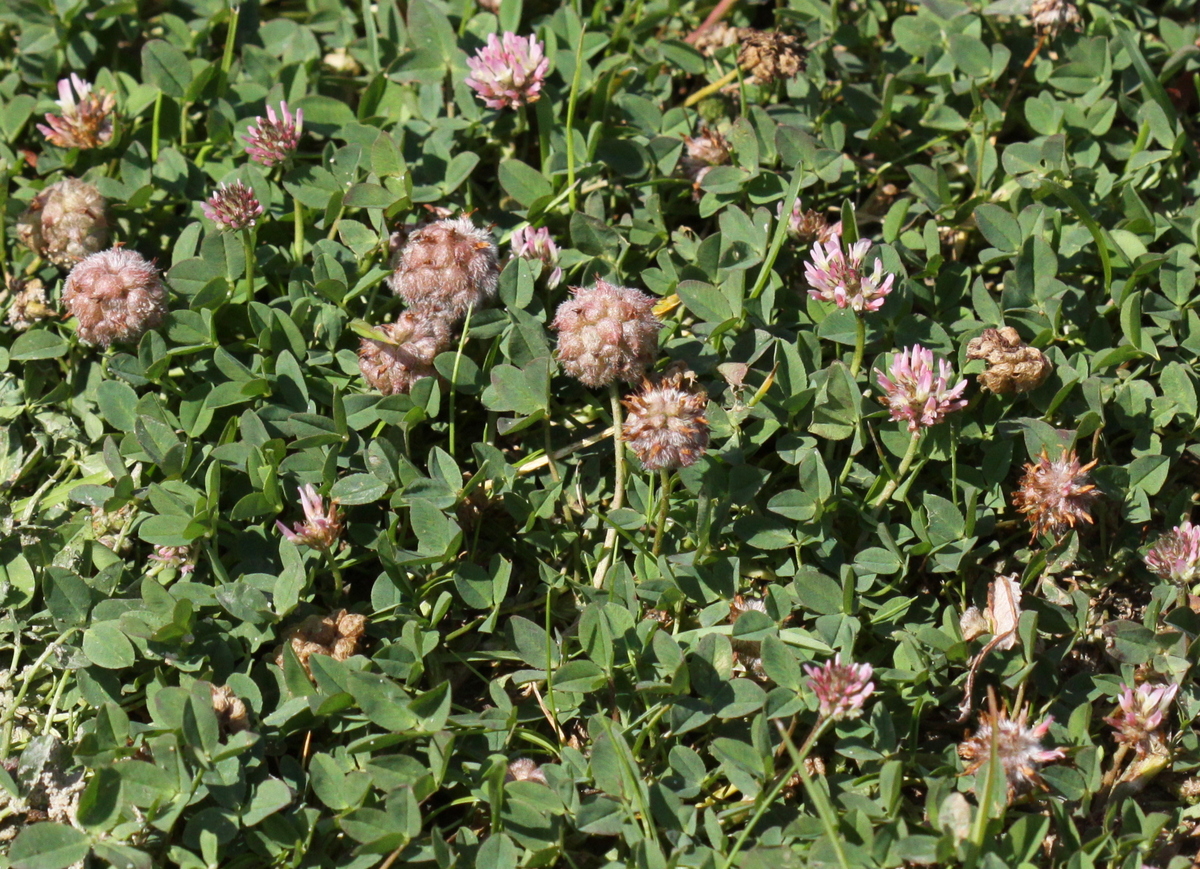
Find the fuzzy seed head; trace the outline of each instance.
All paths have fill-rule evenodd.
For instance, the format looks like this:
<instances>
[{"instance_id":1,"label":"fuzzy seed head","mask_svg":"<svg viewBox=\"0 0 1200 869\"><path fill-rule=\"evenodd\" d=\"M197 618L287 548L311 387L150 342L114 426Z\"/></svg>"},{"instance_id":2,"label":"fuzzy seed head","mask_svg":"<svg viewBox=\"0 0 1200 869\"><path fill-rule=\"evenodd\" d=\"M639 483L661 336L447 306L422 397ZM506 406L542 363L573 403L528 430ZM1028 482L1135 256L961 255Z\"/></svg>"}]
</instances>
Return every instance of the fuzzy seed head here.
<instances>
[{"instance_id":1,"label":"fuzzy seed head","mask_svg":"<svg viewBox=\"0 0 1200 869\"><path fill-rule=\"evenodd\" d=\"M502 36L490 34L485 45L466 61L471 73L464 82L474 90L487 107L492 109L515 108L539 100L550 61L545 56L543 43L532 36L524 37L506 31Z\"/></svg>"},{"instance_id":2,"label":"fuzzy seed head","mask_svg":"<svg viewBox=\"0 0 1200 869\"><path fill-rule=\"evenodd\" d=\"M298 489L300 499L305 518L304 522L295 524L290 530L282 522L277 520L276 525L281 534L293 543L329 552L335 545L343 530L342 515L336 499L331 500L328 509L325 508L323 499L310 483Z\"/></svg>"},{"instance_id":3,"label":"fuzzy seed head","mask_svg":"<svg viewBox=\"0 0 1200 869\"><path fill-rule=\"evenodd\" d=\"M288 161L296 151L303 129L303 112L299 109L293 114L288 110L286 102L280 102L278 117L272 107L266 107L267 118L255 117L255 124L247 128L244 140L247 144L247 153L250 159L263 165L269 167Z\"/></svg>"},{"instance_id":4,"label":"fuzzy seed head","mask_svg":"<svg viewBox=\"0 0 1200 869\"><path fill-rule=\"evenodd\" d=\"M1037 768L1042 764L1065 758L1063 749L1043 749L1042 742L1053 719L1049 716L1033 728L1027 726L1027 708L1022 708L1015 718L1010 718L1007 711L993 708L980 714L978 727L973 735L959 744L958 754L966 762L965 770L969 775L977 772L991 757L993 732L996 736L996 755L1006 777L1010 799L1035 787L1045 787Z\"/></svg>"},{"instance_id":5,"label":"fuzzy seed head","mask_svg":"<svg viewBox=\"0 0 1200 869\"><path fill-rule=\"evenodd\" d=\"M731 26L723 21L719 21L702 31L695 38L693 46L707 57L711 57L722 49L739 44L743 37L744 32L748 33L753 31Z\"/></svg>"},{"instance_id":6,"label":"fuzzy seed head","mask_svg":"<svg viewBox=\"0 0 1200 869\"><path fill-rule=\"evenodd\" d=\"M256 218L262 214L262 206L255 196L253 190L239 179L231 183L219 185L216 190L205 202L203 208L204 215L215 223L220 229L235 231L255 226Z\"/></svg>"},{"instance_id":7,"label":"fuzzy seed head","mask_svg":"<svg viewBox=\"0 0 1200 869\"><path fill-rule=\"evenodd\" d=\"M1077 6L1069 0L1033 0L1029 13L1030 18L1038 35L1047 38L1053 38L1069 27L1076 30L1080 28L1081 18Z\"/></svg>"},{"instance_id":8,"label":"fuzzy seed head","mask_svg":"<svg viewBox=\"0 0 1200 869\"><path fill-rule=\"evenodd\" d=\"M573 297L561 304L551 325L559 334L556 357L566 373L592 388L605 386L619 379L631 383L639 380L658 353L658 333L662 324L652 311L656 300L640 291L613 285L599 278L592 288L572 288Z\"/></svg>"},{"instance_id":9,"label":"fuzzy seed head","mask_svg":"<svg viewBox=\"0 0 1200 869\"><path fill-rule=\"evenodd\" d=\"M385 395L408 394L416 380L435 375L434 358L450 346L450 326L444 319L426 313L409 310L402 313L395 323L380 326L378 330L387 335L389 342L366 338L362 339L359 352L359 369L370 386Z\"/></svg>"},{"instance_id":10,"label":"fuzzy seed head","mask_svg":"<svg viewBox=\"0 0 1200 869\"><path fill-rule=\"evenodd\" d=\"M115 96L102 89L96 88L73 72L69 77L58 82L59 106L60 114L49 113L45 114L45 124L36 125L50 143L59 147L87 149L104 147L113 139Z\"/></svg>"},{"instance_id":11,"label":"fuzzy seed head","mask_svg":"<svg viewBox=\"0 0 1200 869\"><path fill-rule=\"evenodd\" d=\"M470 308L478 309L493 301L498 286L498 250L489 232L478 227L467 217L440 220L417 229L409 236L400 256L398 265L389 280L392 289L411 309L430 313L452 322L461 319Z\"/></svg>"},{"instance_id":12,"label":"fuzzy seed head","mask_svg":"<svg viewBox=\"0 0 1200 869\"><path fill-rule=\"evenodd\" d=\"M819 714L822 719L840 720L859 717L866 701L875 690L872 680L873 668L867 664L842 663L839 654L821 666L808 665L803 669L809 677L809 686L819 701Z\"/></svg>"},{"instance_id":13,"label":"fuzzy seed head","mask_svg":"<svg viewBox=\"0 0 1200 869\"><path fill-rule=\"evenodd\" d=\"M742 31L742 46L738 56L738 63L760 83L769 84L780 78L787 79L793 78L805 68L805 50L799 39L793 36L776 32L764 32L746 29Z\"/></svg>"},{"instance_id":14,"label":"fuzzy seed head","mask_svg":"<svg viewBox=\"0 0 1200 869\"><path fill-rule=\"evenodd\" d=\"M872 245L869 240L863 239L851 245L848 250L843 251L840 235L831 235L824 243L818 241L811 250L811 259L805 263L805 276L810 286L809 295L815 299L834 303L840 308L850 308L857 313L878 311L893 288L895 275L884 274L881 260L876 257L872 273L868 274L865 264L865 258Z\"/></svg>"},{"instance_id":15,"label":"fuzzy seed head","mask_svg":"<svg viewBox=\"0 0 1200 869\"><path fill-rule=\"evenodd\" d=\"M90 255L108 247L110 239L109 224L110 220L107 202L95 187L77 179L65 179L47 187L35 196L26 212L19 218L16 226L18 238L30 249L61 267L68 268Z\"/></svg>"},{"instance_id":16,"label":"fuzzy seed head","mask_svg":"<svg viewBox=\"0 0 1200 869\"><path fill-rule=\"evenodd\" d=\"M889 368L889 377L876 370L877 379L885 394L881 400L887 405L893 420L906 421L909 431L914 433L923 428L942 422L948 414L965 407L968 402L961 397L967 385L965 378L950 388L949 383L954 374L946 360L938 360L938 374L934 375L934 357L931 351L917 344L895 355Z\"/></svg>"},{"instance_id":17,"label":"fuzzy seed head","mask_svg":"<svg viewBox=\"0 0 1200 869\"><path fill-rule=\"evenodd\" d=\"M1000 329L986 329L982 335L970 341L967 347L967 358L972 359L985 359L990 367L978 377L980 386L996 394L1016 393L1029 391L1041 385L1051 373L1052 366L1049 360L1041 351L1022 342L1016 330L1007 326Z\"/></svg>"},{"instance_id":18,"label":"fuzzy seed head","mask_svg":"<svg viewBox=\"0 0 1200 869\"><path fill-rule=\"evenodd\" d=\"M55 310L48 305L45 290L42 282L36 278L25 280L17 278L10 278L10 290L13 294L6 320L16 331L26 331L39 321L55 316Z\"/></svg>"},{"instance_id":19,"label":"fuzzy seed head","mask_svg":"<svg viewBox=\"0 0 1200 869\"><path fill-rule=\"evenodd\" d=\"M1117 708L1112 715L1102 719L1116 730L1115 737L1118 742L1134 748L1138 756L1145 756L1154 749L1156 741L1161 741L1162 737L1159 731L1167 717L1171 705L1179 689L1179 684L1160 684L1142 683L1135 689L1122 683Z\"/></svg>"},{"instance_id":20,"label":"fuzzy seed head","mask_svg":"<svg viewBox=\"0 0 1200 869\"><path fill-rule=\"evenodd\" d=\"M117 342L136 342L144 333L161 325L167 315L166 292L155 265L136 252L125 248L113 248L90 255L76 264L68 276L63 289L63 301L71 315L78 320L78 335L84 342L105 347Z\"/></svg>"},{"instance_id":21,"label":"fuzzy seed head","mask_svg":"<svg viewBox=\"0 0 1200 869\"><path fill-rule=\"evenodd\" d=\"M706 391L688 386L688 373L681 372L675 375L645 380L640 391L622 401L628 412L621 437L634 452L646 470L674 470L692 465L707 451L709 440L709 426L704 415L707 405Z\"/></svg>"},{"instance_id":22,"label":"fuzzy seed head","mask_svg":"<svg viewBox=\"0 0 1200 869\"><path fill-rule=\"evenodd\" d=\"M1064 448L1060 457L1052 462L1044 448L1037 462L1025 464L1025 472L1013 497L1013 502L1018 511L1025 514L1031 523L1033 539L1042 534L1061 535L1081 521L1093 523L1090 508L1099 493L1091 482L1087 472L1096 465L1096 459L1082 466L1074 450Z\"/></svg>"},{"instance_id":23,"label":"fuzzy seed head","mask_svg":"<svg viewBox=\"0 0 1200 869\"><path fill-rule=\"evenodd\" d=\"M1189 585L1200 578L1200 526L1195 526L1189 521L1185 521L1181 525L1162 535L1145 555L1145 562L1148 568L1161 578L1182 585Z\"/></svg>"},{"instance_id":24,"label":"fuzzy seed head","mask_svg":"<svg viewBox=\"0 0 1200 869\"><path fill-rule=\"evenodd\" d=\"M547 288L552 289L558 286L563 276L563 271L559 264L559 249L547 229L543 227L535 229L531 226L524 226L515 231L511 238L512 256L538 260L551 271L547 283Z\"/></svg>"}]
</instances>

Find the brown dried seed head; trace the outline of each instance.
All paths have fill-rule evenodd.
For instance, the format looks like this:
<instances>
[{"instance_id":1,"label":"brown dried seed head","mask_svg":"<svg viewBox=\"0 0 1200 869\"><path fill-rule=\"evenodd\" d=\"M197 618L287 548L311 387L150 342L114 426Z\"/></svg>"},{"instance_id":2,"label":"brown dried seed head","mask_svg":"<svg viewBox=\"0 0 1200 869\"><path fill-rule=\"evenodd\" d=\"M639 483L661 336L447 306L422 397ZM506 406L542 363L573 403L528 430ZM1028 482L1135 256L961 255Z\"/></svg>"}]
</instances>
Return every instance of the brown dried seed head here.
<instances>
[{"instance_id":1,"label":"brown dried seed head","mask_svg":"<svg viewBox=\"0 0 1200 869\"><path fill-rule=\"evenodd\" d=\"M434 358L450 346L450 324L435 312L410 310L403 312L396 322L378 327L389 338L391 343L365 338L361 340L359 355L360 371L371 387L386 395L407 394L416 380L435 375Z\"/></svg>"},{"instance_id":2,"label":"brown dried seed head","mask_svg":"<svg viewBox=\"0 0 1200 869\"><path fill-rule=\"evenodd\" d=\"M221 730L226 733L234 733L244 731L249 729L247 709L243 701L227 686L210 685L213 708Z\"/></svg>"},{"instance_id":3,"label":"brown dried seed head","mask_svg":"<svg viewBox=\"0 0 1200 869\"><path fill-rule=\"evenodd\" d=\"M13 295L6 322L18 331L24 331L30 328L37 322L54 316L56 311L48 305L44 287L41 281L35 278L27 280L11 277L9 283L9 288Z\"/></svg>"},{"instance_id":4,"label":"brown dried seed head","mask_svg":"<svg viewBox=\"0 0 1200 869\"><path fill-rule=\"evenodd\" d=\"M1024 343L1015 329L1007 326L1000 329L986 329L983 334L968 343L967 356L971 359L985 359L990 367L978 376L981 387L998 394L1025 392L1040 386L1048 377L1052 369L1049 359L1039 350Z\"/></svg>"},{"instance_id":5,"label":"brown dried seed head","mask_svg":"<svg viewBox=\"0 0 1200 869\"><path fill-rule=\"evenodd\" d=\"M692 465L706 452L709 440L709 427L706 419L707 395L705 391L686 382L687 372L645 380L641 391L622 401L629 412L623 429L623 439L637 455L646 470L674 470Z\"/></svg>"},{"instance_id":6,"label":"brown dried seed head","mask_svg":"<svg viewBox=\"0 0 1200 869\"><path fill-rule=\"evenodd\" d=\"M342 662L356 653L361 643L367 621L366 616L343 610L324 616L312 615L288 632L287 639L305 670L311 676L310 657L314 654L326 655ZM283 661L283 647L276 652L275 662L282 667Z\"/></svg>"},{"instance_id":7,"label":"brown dried seed head","mask_svg":"<svg viewBox=\"0 0 1200 869\"><path fill-rule=\"evenodd\" d=\"M1069 0L1033 0L1030 8L1029 15L1038 35L1044 38L1053 38L1068 27L1079 30L1081 19L1077 6Z\"/></svg>"},{"instance_id":8,"label":"brown dried seed head","mask_svg":"<svg viewBox=\"0 0 1200 869\"><path fill-rule=\"evenodd\" d=\"M389 280L391 287L412 309L435 313L452 322L461 318L469 308L481 308L495 297L498 281L498 250L489 232L476 226L468 217L436 221L415 231L410 235L400 256L398 265Z\"/></svg>"},{"instance_id":9,"label":"brown dried seed head","mask_svg":"<svg viewBox=\"0 0 1200 869\"><path fill-rule=\"evenodd\" d=\"M166 292L156 267L135 251L123 248L113 248L89 256L74 266L66 281L63 292L63 300L71 315L78 319L78 336L87 343L106 347L116 342L136 342L145 332L161 325L167 315Z\"/></svg>"},{"instance_id":10,"label":"brown dried seed head","mask_svg":"<svg viewBox=\"0 0 1200 869\"><path fill-rule=\"evenodd\" d=\"M1060 457L1052 462L1044 448L1036 463L1027 463L1018 488L1013 495L1014 506L1030 520L1033 538L1045 533L1059 535L1074 527L1080 521L1093 523L1090 507L1099 494L1086 473L1096 465L1096 459L1082 466L1075 452L1064 448Z\"/></svg>"},{"instance_id":11,"label":"brown dried seed head","mask_svg":"<svg viewBox=\"0 0 1200 869\"><path fill-rule=\"evenodd\" d=\"M19 218L16 226L18 237L27 247L59 266L66 268L107 247L110 239L108 203L95 187L80 180L68 178L47 187L35 196L26 212Z\"/></svg>"},{"instance_id":12,"label":"brown dried seed head","mask_svg":"<svg viewBox=\"0 0 1200 869\"><path fill-rule=\"evenodd\" d=\"M764 84L769 84L780 78L793 78L805 68L805 49L796 37L782 33L747 30L743 32L742 48L738 56L738 64L753 75L756 80Z\"/></svg>"}]
</instances>

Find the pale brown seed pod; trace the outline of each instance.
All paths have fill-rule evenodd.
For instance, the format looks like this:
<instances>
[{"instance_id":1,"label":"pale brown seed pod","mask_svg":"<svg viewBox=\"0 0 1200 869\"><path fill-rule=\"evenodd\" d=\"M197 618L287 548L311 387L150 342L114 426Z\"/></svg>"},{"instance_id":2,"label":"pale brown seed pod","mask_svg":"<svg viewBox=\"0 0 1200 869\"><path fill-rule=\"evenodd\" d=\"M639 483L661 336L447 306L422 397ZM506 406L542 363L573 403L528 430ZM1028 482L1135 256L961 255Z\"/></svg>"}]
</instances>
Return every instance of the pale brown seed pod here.
<instances>
[{"instance_id":1,"label":"pale brown seed pod","mask_svg":"<svg viewBox=\"0 0 1200 869\"><path fill-rule=\"evenodd\" d=\"M674 375L645 381L641 390L623 401L628 411L623 431L623 439L634 452L646 470L674 470L692 465L706 452L709 440L709 426L704 415L707 405L707 393L702 389L688 385L686 372L679 372Z\"/></svg>"},{"instance_id":2,"label":"pale brown seed pod","mask_svg":"<svg viewBox=\"0 0 1200 869\"><path fill-rule=\"evenodd\" d=\"M636 382L654 360L658 349L658 333L662 325L653 312L655 299L634 289L612 285L601 279L591 288L572 288L572 298L560 304L551 327L559 332L556 357L566 372L591 388L605 386L617 380Z\"/></svg>"},{"instance_id":3,"label":"pale brown seed pod","mask_svg":"<svg viewBox=\"0 0 1200 869\"><path fill-rule=\"evenodd\" d=\"M311 675L309 658L314 654L326 655L343 662L357 652L364 636L367 617L343 609L325 616L311 615L288 632L287 639L305 670ZM275 664L283 665L283 651L281 647L275 654Z\"/></svg>"},{"instance_id":4,"label":"pale brown seed pod","mask_svg":"<svg viewBox=\"0 0 1200 869\"><path fill-rule=\"evenodd\" d=\"M87 343L106 347L117 342L136 342L144 333L161 325L167 315L166 292L155 265L134 251L123 248L113 248L89 256L74 266L64 285L63 300L70 314L77 319L79 338Z\"/></svg>"},{"instance_id":5,"label":"pale brown seed pod","mask_svg":"<svg viewBox=\"0 0 1200 869\"><path fill-rule=\"evenodd\" d=\"M407 394L416 380L436 374L433 362L437 355L450 346L450 325L435 313L411 310L402 313L396 322L378 327L392 343L366 338L362 339L359 352L359 369L370 386L385 395Z\"/></svg>"},{"instance_id":6,"label":"pale brown seed pod","mask_svg":"<svg viewBox=\"0 0 1200 869\"><path fill-rule=\"evenodd\" d=\"M978 376L981 387L998 394L1017 393L1029 391L1041 385L1048 377L1052 369L1050 361L1041 351L1022 342L1016 330L1007 326L1000 329L986 329L983 334L969 342L967 348L967 357L971 359L985 359L989 368Z\"/></svg>"},{"instance_id":7,"label":"pale brown seed pod","mask_svg":"<svg viewBox=\"0 0 1200 869\"><path fill-rule=\"evenodd\" d=\"M107 248L110 241L108 204L96 187L79 180L68 178L48 186L35 196L26 212L17 220L16 229L19 240L35 252L61 267L68 268L90 255Z\"/></svg>"},{"instance_id":8,"label":"pale brown seed pod","mask_svg":"<svg viewBox=\"0 0 1200 869\"><path fill-rule=\"evenodd\" d=\"M495 296L498 283L498 250L489 232L478 227L467 217L437 221L414 231L408 238L389 283L393 290L411 309L438 314L452 323L463 317L469 308L478 309L490 303Z\"/></svg>"}]
</instances>

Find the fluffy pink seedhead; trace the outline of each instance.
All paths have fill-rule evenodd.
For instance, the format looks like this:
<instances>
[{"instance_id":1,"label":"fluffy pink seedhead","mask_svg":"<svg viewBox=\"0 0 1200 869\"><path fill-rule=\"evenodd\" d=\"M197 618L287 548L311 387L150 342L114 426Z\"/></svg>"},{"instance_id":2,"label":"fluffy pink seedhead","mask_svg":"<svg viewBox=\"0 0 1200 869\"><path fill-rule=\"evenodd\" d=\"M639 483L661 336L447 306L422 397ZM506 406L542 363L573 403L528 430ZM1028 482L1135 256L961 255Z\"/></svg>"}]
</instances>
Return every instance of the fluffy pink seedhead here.
<instances>
[{"instance_id":1,"label":"fluffy pink seedhead","mask_svg":"<svg viewBox=\"0 0 1200 869\"><path fill-rule=\"evenodd\" d=\"M1179 684L1160 684L1142 683L1134 689L1125 684L1121 685L1122 692L1118 700L1118 707L1112 715L1102 719L1116 730L1115 738L1118 742L1133 747L1140 757L1149 754L1162 739L1160 731L1179 688Z\"/></svg>"},{"instance_id":2,"label":"fluffy pink seedhead","mask_svg":"<svg viewBox=\"0 0 1200 869\"><path fill-rule=\"evenodd\" d=\"M706 452L709 441L709 428L706 418L707 392L692 384L691 372L679 372L672 375L644 380L641 390L622 401L628 411L624 425L622 438L634 452L646 470L674 470L692 465Z\"/></svg>"},{"instance_id":3,"label":"fluffy pink seedhead","mask_svg":"<svg viewBox=\"0 0 1200 869\"><path fill-rule=\"evenodd\" d=\"M95 187L80 180L68 178L48 186L35 196L28 209L17 221L16 228L18 237L27 247L63 268L69 268L86 257L108 247L110 242L109 224L110 220L107 202Z\"/></svg>"},{"instance_id":4,"label":"fluffy pink seedhead","mask_svg":"<svg viewBox=\"0 0 1200 869\"><path fill-rule=\"evenodd\" d=\"M322 498L310 483L298 489L301 503L305 516L305 522L295 524L290 531L283 522L277 520L277 528L283 536L293 543L306 545L313 548L328 551L335 545L343 530L342 515L336 500L331 500L327 511Z\"/></svg>"},{"instance_id":5,"label":"fluffy pink seedhead","mask_svg":"<svg viewBox=\"0 0 1200 869\"><path fill-rule=\"evenodd\" d=\"M294 115L288 110L286 102L280 102L278 117L271 107L266 107L267 118L256 117L255 124L248 128L244 140L247 144L247 154L252 160L269 167L288 161L296 152L303 128L303 110L297 109Z\"/></svg>"},{"instance_id":6,"label":"fluffy pink seedhead","mask_svg":"<svg viewBox=\"0 0 1200 869\"><path fill-rule=\"evenodd\" d=\"M254 226L257 218L262 214L262 207L251 188L238 179L231 183L219 185L216 190L205 202L203 208L204 215L215 223L220 229L237 231Z\"/></svg>"},{"instance_id":7,"label":"fluffy pink seedhead","mask_svg":"<svg viewBox=\"0 0 1200 869\"><path fill-rule=\"evenodd\" d=\"M147 331L162 325L167 313L166 292L155 265L134 251L118 247L92 254L75 265L66 280L63 291L63 301L71 315L78 320L78 335L84 342L105 347L118 342L135 342Z\"/></svg>"},{"instance_id":8,"label":"fluffy pink seedhead","mask_svg":"<svg viewBox=\"0 0 1200 869\"><path fill-rule=\"evenodd\" d=\"M488 107L493 109L516 108L524 104L532 103L539 99L549 65L544 53L544 45L533 36L523 37L506 31L501 37L490 33L485 45L472 57L466 60L472 74L464 82L472 88Z\"/></svg>"},{"instance_id":9,"label":"fluffy pink seedhead","mask_svg":"<svg viewBox=\"0 0 1200 869\"><path fill-rule=\"evenodd\" d=\"M1181 525L1162 535L1145 555L1145 562L1148 568L1161 578L1182 585L1189 585L1200 578L1200 526L1195 526L1189 521L1185 521Z\"/></svg>"},{"instance_id":10,"label":"fluffy pink seedhead","mask_svg":"<svg viewBox=\"0 0 1200 869\"><path fill-rule=\"evenodd\" d=\"M850 308L857 313L878 311L893 288L895 276L883 273L882 261L876 257L871 273L866 272L865 259L872 243L865 239L855 242L844 252L840 236L833 236L824 242L818 241L811 250L811 258L805 265L805 276L810 286L809 295L815 299L834 303L840 308Z\"/></svg>"},{"instance_id":11,"label":"fluffy pink seedhead","mask_svg":"<svg viewBox=\"0 0 1200 869\"><path fill-rule=\"evenodd\" d=\"M49 113L45 114L45 124L39 124L38 128L51 144L61 147L87 149L104 147L112 141L114 130L114 112L116 100L114 95L102 89L96 88L73 72L69 77L58 82L58 89L60 114Z\"/></svg>"},{"instance_id":12,"label":"fluffy pink seedhead","mask_svg":"<svg viewBox=\"0 0 1200 869\"><path fill-rule=\"evenodd\" d=\"M656 300L640 291L613 285L599 278L592 288L573 288L573 297L559 305L551 327L559 332L556 357L566 372L591 388L605 386L618 380L637 382L653 362L658 350L658 333L662 324L652 311Z\"/></svg>"},{"instance_id":13,"label":"fluffy pink seedhead","mask_svg":"<svg viewBox=\"0 0 1200 869\"><path fill-rule=\"evenodd\" d=\"M915 345L894 356L887 377L876 368L877 379L885 394L881 399L888 407L893 420L906 422L910 433L943 421L948 414L966 406L967 401L961 397L967 385L965 378L950 388L953 372L947 361L939 359L936 377L934 371L934 357L931 351L919 345Z\"/></svg>"},{"instance_id":14,"label":"fluffy pink seedhead","mask_svg":"<svg viewBox=\"0 0 1200 869\"><path fill-rule=\"evenodd\" d=\"M370 386L385 395L409 393L415 380L435 375L434 358L450 346L450 325L440 317L424 312L410 310L402 313L395 323L386 324L378 328L389 338L387 342L366 338L362 339L359 352L359 369Z\"/></svg>"},{"instance_id":15,"label":"fluffy pink seedhead","mask_svg":"<svg viewBox=\"0 0 1200 869\"><path fill-rule=\"evenodd\" d=\"M1043 764L1064 758L1066 753L1060 748L1048 749L1042 748L1042 740L1048 732L1053 719L1048 716L1036 726L1027 726L1028 708L1022 708L1015 718L1010 718L1006 709L995 709L994 698L990 709L980 714L978 726L974 734L959 744L958 753L965 762L965 773L974 774L992 757L992 741L994 732L996 756L1006 777L1010 798L1036 788L1045 788L1038 769Z\"/></svg>"},{"instance_id":16,"label":"fluffy pink seedhead","mask_svg":"<svg viewBox=\"0 0 1200 869\"><path fill-rule=\"evenodd\" d=\"M1037 462L1025 464L1025 472L1013 497L1014 506L1029 519L1034 539L1042 534L1061 535L1081 521L1090 524L1094 522L1089 509L1099 493L1090 481L1088 471L1097 464L1095 459L1085 465L1080 463L1074 450L1064 448L1059 458L1052 461L1044 448Z\"/></svg>"},{"instance_id":17,"label":"fluffy pink seedhead","mask_svg":"<svg viewBox=\"0 0 1200 869\"><path fill-rule=\"evenodd\" d=\"M511 238L512 256L539 260L551 271L547 283L548 289L553 289L561 282L563 271L559 264L559 249L547 229L543 227L535 229L531 226L524 226L515 231Z\"/></svg>"},{"instance_id":18,"label":"fluffy pink seedhead","mask_svg":"<svg viewBox=\"0 0 1200 869\"><path fill-rule=\"evenodd\" d=\"M479 309L494 300L498 284L498 251L489 231L476 226L469 217L439 220L416 229L408 238L389 282L393 290L412 309L430 313L452 322L462 318L470 308Z\"/></svg>"},{"instance_id":19,"label":"fluffy pink seedhead","mask_svg":"<svg viewBox=\"0 0 1200 869\"><path fill-rule=\"evenodd\" d=\"M818 699L820 718L838 720L858 717L865 702L875 690L872 680L873 668L867 664L842 663L839 654L820 667L809 665L803 669L809 677L809 686Z\"/></svg>"}]
</instances>

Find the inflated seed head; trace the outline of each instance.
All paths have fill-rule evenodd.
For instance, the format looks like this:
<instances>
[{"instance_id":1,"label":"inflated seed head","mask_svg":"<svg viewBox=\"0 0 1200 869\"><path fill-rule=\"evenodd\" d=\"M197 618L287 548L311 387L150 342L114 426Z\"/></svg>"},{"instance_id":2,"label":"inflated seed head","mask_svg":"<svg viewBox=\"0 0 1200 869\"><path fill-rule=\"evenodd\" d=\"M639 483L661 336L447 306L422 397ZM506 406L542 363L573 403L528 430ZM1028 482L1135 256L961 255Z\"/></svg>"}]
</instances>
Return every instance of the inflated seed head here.
<instances>
[{"instance_id":1,"label":"inflated seed head","mask_svg":"<svg viewBox=\"0 0 1200 869\"><path fill-rule=\"evenodd\" d=\"M436 221L413 232L409 237L389 282L394 292L413 309L425 312L437 312L446 320L453 322L461 318L470 307L481 308L495 297L498 281L498 251L490 233L478 227L467 217Z\"/></svg>"},{"instance_id":2,"label":"inflated seed head","mask_svg":"<svg viewBox=\"0 0 1200 869\"><path fill-rule=\"evenodd\" d=\"M623 431L623 438L647 470L674 470L692 465L706 452L709 440L709 427L704 415L707 404L707 393L702 389L689 387L685 373L645 381L641 390L623 401L628 412Z\"/></svg>"},{"instance_id":3,"label":"inflated seed head","mask_svg":"<svg viewBox=\"0 0 1200 869\"><path fill-rule=\"evenodd\" d=\"M628 382L638 381L657 354L660 322L653 312L654 298L634 289L612 285L601 279L591 288L573 288L573 297L559 306L551 327L559 332L556 357L566 372L590 387L605 386L619 379Z\"/></svg>"},{"instance_id":4,"label":"inflated seed head","mask_svg":"<svg viewBox=\"0 0 1200 869\"><path fill-rule=\"evenodd\" d=\"M71 315L77 319L79 337L87 343L106 347L116 342L135 342L147 331L162 325L167 313L166 292L155 265L136 252L125 248L113 248L90 255L74 266L66 281L63 292L63 300Z\"/></svg>"},{"instance_id":5,"label":"inflated seed head","mask_svg":"<svg viewBox=\"0 0 1200 869\"><path fill-rule=\"evenodd\" d=\"M61 267L68 268L86 257L107 247L110 239L107 201L94 186L76 179L65 179L47 187L35 196L28 209L18 220L16 228L19 239L30 249Z\"/></svg>"},{"instance_id":6,"label":"inflated seed head","mask_svg":"<svg viewBox=\"0 0 1200 869\"><path fill-rule=\"evenodd\" d=\"M738 62L741 67L752 74L758 82L769 84L780 78L788 79L797 76L805 67L805 48L797 37L782 33L745 30L742 35L742 47L738 56Z\"/></svg>"},{"instance_id":7,"label":"inflated seed head","mask_svg":"<svg viewBox=\"0 0 1200 869\"><path fill-rule=\"evenodd\" d=\"M979 384L993 393L1002 394L1029 391L1042 384L1050 374L1052 366L1047 357L1039 350L1024 343L1014 328L1006 326L999 329L989 328L968 343L966 356L970 359L985 359L990 367L979 375Z\"/></svg>"},{"instance_id":8,"label":"inflated seed head","mask_svg":"<svg viewBox=\"0 0 1200 869\"><path fill-rule=\"evenodd\" d=\"M384 394L407 394L416 380L434 375L433 361L439 353L448 348L450 343L450 327L446 320L429 312L410 310L403 312L395 323L380 326L379 330L389 337L391 343L365 338L361 341L359 353L359 367L364 377L373 388Z\"/></svg>"}]
</instances>

